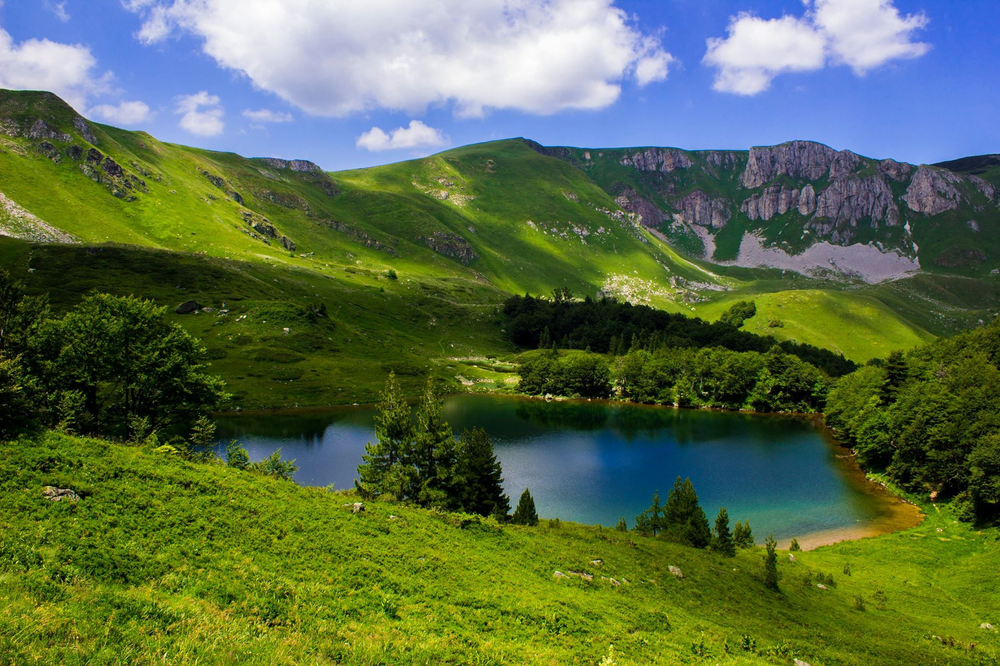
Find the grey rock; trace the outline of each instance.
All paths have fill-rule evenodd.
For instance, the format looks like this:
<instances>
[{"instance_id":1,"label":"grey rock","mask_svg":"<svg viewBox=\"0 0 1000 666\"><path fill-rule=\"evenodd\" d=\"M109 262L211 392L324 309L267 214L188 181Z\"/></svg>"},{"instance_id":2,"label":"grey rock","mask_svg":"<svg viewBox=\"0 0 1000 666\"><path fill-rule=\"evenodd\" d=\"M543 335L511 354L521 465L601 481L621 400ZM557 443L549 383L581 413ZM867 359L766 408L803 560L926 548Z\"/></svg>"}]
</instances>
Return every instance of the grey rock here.
<instances>
[{"instance_id":1,"label":"grey rock","mask_svg":"<svg viewBox=\"0 0 1000 666\"><path fill-rule=\"evenodd\" d=\"M102 162L104 158L103 154L99 151L93 148L92 148L87 151L86 161L91 164L98 165Z\"/></svg>"},{"instance_id":2,"label":"grey rock","mask_svg":"<svg viewBox=\"0 0 1000 666\"><path fill-rule=\"evenodd\" d=\"M71 136L67 134L59 132L52 128L42 119L38 119L32 125L28 131L27 136L31 139L47 139L56 140L64 142L68 142L72 140Z\"/></svg>"},{"instance_id":3,"label":"grey rock","mask_svg":"<svg viewBox=\"0 0 1000 666\"><path fill-rule=\"evenodd\" d=\"M643 151L627 155L621 159L621 165L629 166L640 171L669 173L678 169L685 169L692 166L691 160L684 151L674 149L650 148Z\"/></svg>"},{"instance_id":4,"label":"grey rock","mask_svg":"<svg viewBox=\"0 0 1000 666\"><path fill-rule=\"evenodd\" d=\"M262 162L274 168L281 169L290 170L294 172L317 173L323 173L323 170L317 165L307 160L288 160L277 158L257 158Z\"/></svg>"},{"instance_id":5,"label":"grey rock","mask_svg":"<svg viewBox=\"0 0 1000 666\"><path fill-rule=\"evenodd\" d=\"M696 190L673 204L680 218L689 225L696 225L712 229L722 229L729 221L731 216L730 211L730 202L726 199L714 199L701 190Z\"/></svg>"},{"instance_id":6,"label":"grey rock","mask_svg":"<svg viewBox=\"0 0 1000 666\"><path fill-rule=\"evenodd\" d=\"M357 514L362 513L366 511L365 505L359 502L355 502L352 506L352 513Z\"/></svg>"},{"instance_id":7,"label":"grey rock","mask_svg":"<svg viewBox=\"0 0 1000 666\"><path fill-rule=\"evenodd\" d=\"M859 164L861 158L849 151L839 152L822 144L805 141L795 141L776 146L751 148L747 165L741 178L742 185L750 189L755 189L780 176L814 181L826 175L835 178L846 176Z\"/></svg>"},{"instance_id":8,"label":"grey rock","mask_svg":"<svg viewBox=\"0 0 1000 666\"><path fill-rule=\"evenodd\" d=\"M285 249L289 251L294 251L296 248L296 244L290 239L285 236L281 236L279 242L281 246Z\"/></svg>"},{"instance_id":9,"label":"grey rock","mask_svg":"<svg viewBox=\"0 0 1000 666\"><path fill-rule=\"evenodd\" d=\"M903 181L909 176L913 169L911 165L903 163L890 159L880 161L878 167L880 172L895 181Z\"/></svg>"},{"instance_id":10,"label":"grey rock","mask_svg":"<svg viewBox=\"0 0 1000 666\"><path fill-rule=\"evenodd\" d=\"M668 571L674 576L679 579L683 579L684 577L681 569L673 565L668 566Z\"/></svg>"},{"instance_id":11,"label":"grey rock","mask_svg":"<svg viewBox=\"0 0 1000 666\"><path fill-rule=\"evenodd\" d=\"M837 225L848 224L855 227L860 220L867 219L878 222L885 221L891 226L899 225L901 217L890 187L880 175L863 178L852 176L833 181L830 186L819 195L815 214L817 218L826 218Z\"/></svg>"},{"instance_id":12,"label":"grey rock","mask_svg":"<svg viewBox=\"0 0 1000 666\"><path fill-rule=\"evenodd\" d=\"M68 157L75 161L78 161L82 158L83 152L82 148L76 145L72 145L67 149L66 153Z\"/></svg>"},{"instance_id":13,"label":"grey rock","mask_svg":"<svg viewBox=\"0 0 1000 666\"><path fill-rule=\"evenodd\" d=\"M104 159L102 167L105 172L109 175L118 178L124 177L124 172L120 165L117 164L110 156Z\"/></svg>"},{"instance_id":14,"label":"grey rock","mask_svg":"<svg viewBox=\"0 0 1000 666\"><path fill-rule=\"evenodd\" d=\"M929 215L935 215L958 208L960 204L961 197L954 184L961 180L958 176L949 171L921 165L911 181L903 200L912 211Z\"/></svg>"},{"instance_id":15,"label":"grey rock","mask_svg":"<svg viewBox=\"0 0 1000 666\"><path fill-rule=\"evenodd\" d=\"M175 308L175 314L183 315L195 313L201 309L200 305L197 301L189 300L181 304Z\"/></svg>"},{"instance_id":16,"label":"grey rock","mask_svg":"<svg viewBox=\"0 0 1000 666\"><path fill-rule=\"evenodd\" d=\"M982 194L992 201L995 200L997 195L995 187L990 183L974 175L969 175L968 178Z\"/></svg>"},{"instance_id":17,"label":"grey rock","mask_svg":"<svg viewBox=\"0 0 1000 666\"><path fill-rule=\"evenodd\" d=\"M74 126L85 140L94 145L98 145L98 140L88 122L81 117L77 116L73 121Z\"/></svg>"},{"instance_id":18,"label":"grey rock","mask_svg":"<svg viewBox=\"0 0 1000 666\"><path fill-rule=\"evenodd\" d=\"M628 188L622 192L622 194L615 199L617 205L624 211L638 215L640 223L647 227L657 227L665 221L666 217L663 211L649 200L639 195L634 189Z\"/></svg>"},{"instance_id":19,"label":"grey rock","mask_svg":"<svg viewBox=\"0 0 1000 666\"><path fill-rule=\"evenodd\" d=\"M71 489L62 489L52 486L44 486L42 493L43 497L53 502L66 501L76 502L80 500L80 496L76 492Z\"/></svg>"},{"instance_id":20,"label":"grey rock","mask_svg":"<svg viewBox=\"0 0 1000 666\"><path fill-rule=\"evenodd\" d=\"M455 259L467 267L479 257L469 242L460 236L451 232L443 232L439 231L420 239L432 250L447 257Z\"/></svg>"}]
</instances>

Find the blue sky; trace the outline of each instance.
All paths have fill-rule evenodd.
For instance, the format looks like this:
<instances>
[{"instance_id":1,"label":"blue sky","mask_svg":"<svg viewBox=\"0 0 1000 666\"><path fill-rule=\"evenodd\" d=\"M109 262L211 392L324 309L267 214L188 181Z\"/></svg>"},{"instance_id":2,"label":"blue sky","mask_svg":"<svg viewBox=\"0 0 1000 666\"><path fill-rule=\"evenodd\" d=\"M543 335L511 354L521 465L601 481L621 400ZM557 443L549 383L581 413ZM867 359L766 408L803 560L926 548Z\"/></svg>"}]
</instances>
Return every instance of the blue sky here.
<instances>
[{"instance_id":1,"label":"blue sky","mask_svg":"<svg viewBox=\"0 0 1000 666\"><path fill-rule=\"evenodd\" d=\"M920 163L1000 151L1000 4L994 0L441 0L327 0L4 0L0 9L0 87L53 89L90 117L111 124L146 130L163 140L247 155L310 159L330 170L381 164L436 152L446 147L523 135L545 144L596 147L658 145L688 148L743 148L795 139L815 140L868 155Z\"/></svg>"}]
</instances>

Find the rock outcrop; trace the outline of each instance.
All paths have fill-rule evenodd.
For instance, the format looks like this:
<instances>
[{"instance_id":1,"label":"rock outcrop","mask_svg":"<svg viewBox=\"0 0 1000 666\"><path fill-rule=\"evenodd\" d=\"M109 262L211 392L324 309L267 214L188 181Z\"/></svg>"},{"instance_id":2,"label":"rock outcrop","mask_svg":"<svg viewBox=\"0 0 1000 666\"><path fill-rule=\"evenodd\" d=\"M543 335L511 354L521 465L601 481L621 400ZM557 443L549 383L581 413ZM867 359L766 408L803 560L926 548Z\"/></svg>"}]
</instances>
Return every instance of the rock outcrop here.
<instances>
[{"instance_id":1,"label":"rock outcrop","mask_svg":"<svg viewBox=\"0 0 1000 666\"><path fill-rule=\"evenodd\" d=\"M730 208L730 203L727 199L713 198L701 190L696 190L673 204L678 212L675 217L690 225L695 225L715 230L720 229L728 223L731 217Z\"/></svg>"},{"instance_id":2,"label":"rock outcrop","mask_svg":"<svg viewBox=\"0 0 1000 666\"><path fill-rule=\"evenodd\" d=\"M628 166L644 172L655 172L669 173L675 170L690 168L693 164L686 152L675 149L651 148L642 151L633 153L622 158L620 163L624 166Z\"/></svg>"},{"instance_id":3,"label":"rock outcrop","mask_svg":"<svg viewBox=\"0 0 1000 666\"><path fill-rule=\"evenodd\" d=\"M455 259L467 267L479 257L469 242L460 236L450 232L435 232L430 236L420 238L424 243L432 250L447 257Z\"/></svg>"},{"instance_id":4,"label":"rock outcrop","mask_svg":"<svg viewBox=\"0 0 1000 666\"><path fill-rule=\"evenodd\" d=\"M640 223L647 227L654 228L662 224L666 219L664 212L652 202L641 196L633 189L627 187L615 200L616 204L624 211L638 215Z\"/></svg>"},{"instance_id":5,"label":"rock outcrop","mask_svg":"<svg viewBox=\"0 0 1000 666\"><path fill-rule=\"evenodd\" d=\"M257 158L257 160L273 168L280 169L290 170L294 172L311 173L323 173L323 170L317 165L307 160L286 160L278 158Z\"/></svg>"},{"instance_id":6,"label":"rock outcrop","mask_svg":"<svg viewBox=\"0 0 1000 666\"><path fill-rule=\"evenodd\" d=\"M815 218L825 218L837 225L848 224L855 227L861 220L869 219L875 222L885 221L892 226L899 225L901 217L891 189L879 175L865 178L851 176L835 180L817 197Z\"/></svg>"},{"instance_id":7,"label":"rock outcrop","mask_svg":"<svg viewBox=\"0 0 1000 666\"><path fill-rule=\"evenodd\" d=\"M960 177L949 171L926 166L920 166L911 181L903 200L912 211L929 215L936 215L959 207L961 197L954 184L960 181Z\"/></svg>"},{"instance_id":8,"label":"rock outcrop","mask_svg":"<svg viewBox=\"0 0 1000 666\"><path fill-rule=\"evenodd\" d=\"M852 172L860 162L861 158L851 151L837 151L822 144L804 141L794 141L777 146L751 148L747 165L740 180L745 188L756 189L782 175L795 179L814 181L826 175L833 179L844 177Z\"/></svg>"},{"instance_id":9,"label":"rock outcrop","mask_svg":"<svg viewBox=\"0 0 1000 666\"><path fill-rule=\"evenodd\" d=\"M776 216L784 214L791 210L797 210L802 216L810 216L816 211L817 199L813 186L809 184L801 189L795 189L783 186L774 186L766 188L762 193L753 195L742 203L740 209L750 220L755 221L761 220L768 221Z\"/></svg>"}]
</instances>

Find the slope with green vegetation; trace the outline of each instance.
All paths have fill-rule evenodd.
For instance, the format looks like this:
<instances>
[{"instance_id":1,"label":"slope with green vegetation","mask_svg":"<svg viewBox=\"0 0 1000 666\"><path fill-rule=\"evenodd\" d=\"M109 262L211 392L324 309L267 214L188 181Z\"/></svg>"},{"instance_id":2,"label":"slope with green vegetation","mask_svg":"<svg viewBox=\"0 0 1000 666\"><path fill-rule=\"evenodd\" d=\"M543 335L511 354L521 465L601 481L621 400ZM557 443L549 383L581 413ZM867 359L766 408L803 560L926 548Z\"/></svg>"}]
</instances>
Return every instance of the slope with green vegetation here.
<instances>
[{"instance_id":1,"label":"slope with green vegetation","mask_svg":"<svg viewBox=\"0 0 1000 666\"><path fill-rule=\"evenodd\" d=\"M815 305L766 314L786 324L767 332L779 339L823 346L860 361L973 325L1000 305L998 279L934 276L917 285L916 278L876 286L763 270L718 266L685 257L617 197L610 181L521 139L469 146L422 159L376 168L328 174L306 161L250 159L159 142L149 135L87 122L52 94L0 91L0 261L34 293L49 293L57 310L74 304L90 289L151 298L171 309L191 299L215 312L176 318L206 343L216 370L224 375L240 407L314 405L373 400L384 375L393 369L411 392L427 373L448 378L456 390L485 357L505 358L518 351L504 340L496 308L510 293L546 293L562 288L714 319L735 300L758 299L760 306L812 299ZM330 320L319 327L304 314L324 304ZM765 315L759 314L746 325L757 332ZM606 159L608 168L621 176L625 166Z\"/></svg>"},{"instance_id":2,"label":"slope with green vegetation","mask_svg":"<svg viewBox=\"0 0 1000 666\"><path fill-rule=\"evenodd\" d=\"M779 592L769 591L758 576L763 550L740 550L735 559L631 533L543 520L538 527L499 526L494 521L370 501L362 513L352 513L353 497L212 464L193 463L145 448L55 435L0 444L0 652L7 663L353 663L357 664L500 663L654 664L673 663L790 664L795 657L811 664L993 663L1000 652L998 634L979 625L998 624L999 592L988 580L1000 561L996 530L977 531L952 521L949 511L928 507L928 520L918 528L886 536L778 558ZM54 502L42 495L45 486L74 490L81 499Z\"/></svg>"}]
</instances>

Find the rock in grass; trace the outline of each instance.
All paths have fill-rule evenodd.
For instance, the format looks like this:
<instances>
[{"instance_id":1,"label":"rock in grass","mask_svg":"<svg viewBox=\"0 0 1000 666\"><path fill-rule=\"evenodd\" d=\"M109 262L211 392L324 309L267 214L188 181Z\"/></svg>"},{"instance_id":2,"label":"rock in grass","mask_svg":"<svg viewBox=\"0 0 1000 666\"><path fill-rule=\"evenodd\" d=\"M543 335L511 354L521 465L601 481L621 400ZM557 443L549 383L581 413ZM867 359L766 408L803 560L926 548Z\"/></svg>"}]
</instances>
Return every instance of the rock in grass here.
<instances>
[{"instance_id":1,"label":"rock in grass","mask_svg":"<svg viewBox=\"0 0 1000 666\"><path fill-rule=\"evenodd\" d=\"M682 572L680 568L676 567L677 566L669 565L668 569L670 573L679 579L683 579L684 577Z\"/></svg>"},{"instance_id":2,"label":"rock in grass","mask_svg":"<svg viewBox=\"0 0 1000 666\"><path fill-rule=\"evenodd\" d=\"M197 301L189 300L181 304L175 308L175 313L182 315L195 313L201 309L200 305Z\"/></svg>"},{"instance_id":3,"label":"rock in grass","mask_svg":"<svg viewBox=\"0 0 1000 666\"><path fill-rule=\"evenodd\" d=\"M44 486L42 493L44 497L52 501L57 502L64 500L74 502L78 501L80 498L76 492L70 489L60 489L53 486Z\"/></svg>"},{"instance_id":4,"label":"rock in grass","mask_svg":"<svg viewBox=\"0 0 1000 666\"><path fill-rule=\"evenodd\" d=\"M794 659L794 666L811 666L810 664L804 661L798 659Z\"/></svg>"}]
</instances>

